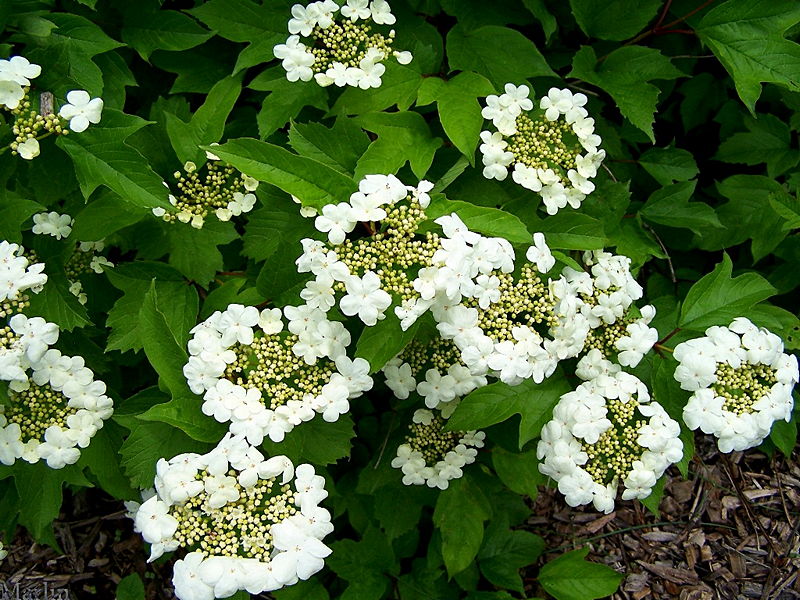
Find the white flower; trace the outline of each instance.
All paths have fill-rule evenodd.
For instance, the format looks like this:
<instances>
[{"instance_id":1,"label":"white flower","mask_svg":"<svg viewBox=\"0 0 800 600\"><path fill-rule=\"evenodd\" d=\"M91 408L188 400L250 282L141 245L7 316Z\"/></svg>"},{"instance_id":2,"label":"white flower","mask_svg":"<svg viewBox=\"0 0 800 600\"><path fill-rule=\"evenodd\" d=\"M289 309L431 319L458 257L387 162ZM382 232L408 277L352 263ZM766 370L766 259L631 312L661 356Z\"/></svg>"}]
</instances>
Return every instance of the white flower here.
<instances>
[{"instance_id":1,"label":"white flower","mask_svg":"<svg viewBox=\"0 0 800 600\"><path fill-rule=\"evenodd\" d=\"M329 241L336 246L343 243L347 233L352 232L358 220L354 218L352 206L349 203L343 202L338 204L328 204L322 208L322 215L315 218L315 226L317 230L328 234Z\"/></svg>"},{"instance_id":2,"label":"white flower","mask_svg":"<svg viewBox=\"0 0 800 600\"><path fill-rule=\"evenodd\" d=\"M386 0L373 0L370 4L370 9L373 21L377 24L393 25L396 21L395 17L391 12L390 6Z\"/></svg>"},{"instance_id":3,"label":"white flower","mask_svg":"<svg viewBox=\"0 0 800 600\"><path fill-rule=\"evenodd\" d=\"M57 239L61 239L70 235L74 221L70 215L66 214L60 214L56 212L38 213L33 216L34 225L32 229L34 234L49 235Z\"/></svg>"},{"instance_id":4,"label":"white flower","mask_svg":"<svg viewBox=\"0 0 800 600\"><path fill-rule=\"evenodd\" d=\"M34 138L30 138L17 145L16 150L20 157L26 160L31 160L40 155L40 146L38 140Z\"/></svg>"},{"instance_id":5,"label":"white flower","mask_svg":"<svg viewBox=\"0 0 800 600\"><path fill-rule=\"evenodd\" d=\"M530 262L535 263L540 273L546 273L550 271L555 264L555 260L549 248L546 243L544 234L537 232L533 236L533 245L529 247L526 253L526 257Z\"/></svg>"},{"instance_id":6,"label":"white flower","mask_svg":"<svg viewBox=\"0 0 800 600\"><path fill-rule=\"evenodd\" d=\"M30 86L30 79L34 79L41 74L41 66L31 63L25 57L19 56L13 56L6 60L0 60L0 81L12 81L21 86Z\"/></svg>"},{"instance_id":7,"label":"white flower","mask_svg":"<svg viewBox=\"0 0 800 600\"><path fill-rule=\"evenodd\" d=\"M405 399L409 397L410 392L415 390L417 383L412 373L410 364L406 363L401 363L397 360L392 359L382 370L386 378L386 383L398 399Z\"/></svg>"},{"instance_id":8,"label":"white flower","mask_svg":"<svg viewBox=\"0 0 800 600\"><path fill-rule=\"evenodd\" d=\"M371 11L369 7L369 0L347 0L346 4L341 7L341 14L345 17L349 18L353 23L360 19L369 19L371 16Z\"/></svg>"},{"instance_id":9,"label":"white flower","mask_svg":"<svg viewBox=\"0 0 800 600\"><path fill-rule=\"evenodd\" d=\"M375 325L379 319L383 319L385 310L391 303L391 296L381 288L380 278L373 271L366 271L363 277L351 276L346 279L345 283L347 294L340 300L340 307L343 313L348 316L358 315L362 322L369 326Z\"/></svg>"},{"instance_id":10,"label":"white flower","mask_svg":"<svg viewBox=\"0 0 800 600\"><path fill-rule=\"evenodd\" d=\"M61 107L58 115L69 121L69 126L72 131L77 132L82 132L86 130L90 124L96 124L100 122L102 110L104 104L102 98L96 98L92 99L86 90L74 90L67 93L67 104Z\"/></svg>"},{"instance_id":11,"label":"white flower","mask_svg":"<svg viewBox=\"0 0 800 600\"><path fill-rule=\"evenodd\" d=\"M46 460L49 467L56 469L62 468L68 464L74 464L80 458L80 451L75 447L76 443L62 428L56 425L52 425L45 430L44 438L45 442L38 446L38 453L40 457Z\"/></svg>"},{"instance_id":12,"label":"white flower","mask_svg":"<svg viewBox=\"0 0 800 600\"><path fill-rule=\"evenodd\" d=\"M25 94L23 86L12 80L4 79L0 76L0 106L4 106L10 110L18 108L20 102Z\"/></svg>"}]
</instances>

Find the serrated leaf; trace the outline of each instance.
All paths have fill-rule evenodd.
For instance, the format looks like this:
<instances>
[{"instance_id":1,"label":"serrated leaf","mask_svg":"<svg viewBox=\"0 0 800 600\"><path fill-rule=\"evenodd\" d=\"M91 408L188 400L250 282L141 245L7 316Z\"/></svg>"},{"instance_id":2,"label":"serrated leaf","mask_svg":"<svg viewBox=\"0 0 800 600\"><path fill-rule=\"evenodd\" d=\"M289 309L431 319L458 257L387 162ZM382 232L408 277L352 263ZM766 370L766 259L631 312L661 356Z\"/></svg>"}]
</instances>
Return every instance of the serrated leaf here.
<instances>
[{"instance_id":1,"label":"serrated leaf","mask_svg":"<svg viewBox=\"0 0 800 600\"><path fill-rule=\"evenodd\" d=\"M161 380L174 397L185 396L192 396L183 373L183 366L188 362L188 356L181 340L186 338L185 322L171 318L162 310L155 283L152 282L149 290L144 297L139 315L139 323L144 351L149 361L158 374Z\"/></svg>"},{"instance_id":2,"label":"serrated leaf","mask_svg":"<svg viewBox=\"0 0 800 600\"><path fill-rule=\"evenodd\" d=\"M474 391L462 399L455 411L447 422L446 429L452 431L464 431L481 429L502 422L516 414L521 415L520 430L520 447L530 440L538 437L544 424L551 418L553 409L562 395L570 389L567 380L557 374L539 384L529 379L516 386L511 386L501 382L496 382Z\"/></svg>"},{"instance_id":3,"label":"serrated leaf","mask_svg":"<svg viewBox=\"0 0 800 600\"><path fill-rule=\"evenodd\" d=\"M446 47L450 68L454 70L471 71L481 74L494 84L497 90L501 90L506 83L512 82L519 84L528 78L541 76L557 77L532 41L516 30L501 26L491 25L469 30L460 25L455 25L447 34Z\"/></svg>"},{"instance_id":4,"label":"serrated leaf","mask_svg":"<svg viewBox=\"0 0 800 600\"><path fill-rule=\"evenodd\" d=\"M264 207L252 212L249 216L243 237L245 255L257 261L262 261L271 257L281 247L298 256L302 253L301 240L305 238L319 238L319 232L314 228L313 219L304 218L299 212L299 206L292 201L283 194L271 194L264 203Z\"/></svg>"},{"instance_id":5,"label":"serrated leaf","mask_svg":"<svg viewBox=\"0 0 800 600\"><path fill-rule=\"evenodd\" d=\"M424 105L436 102L438 111L443 129L453 143L470 161L474 166L474 155L484 121L481 111L481 106L477 99L493 93L495 88L485 77L471 72L461 72L449 81L433 77L425 79L418 92L417 105Z\"/></svg>"},{"instance_id":6,"label":"serrated leaf","mask_svg":"<svg viewBox=\"0 0 800 600\"><path fill-rule=\"evenodd\" d=\"M451 481L449 487L439 495L432 520L442 534L442 554L448 575L452 576L464 570L471 564L478 553L483 539L484 531L483 522L491 518L492 514L491 504L478 484L467 475L461 478Z\"/></svg>"},{"instance_id":7,"label":"serrated leaf","mask_svg":"<svg viewBox=\"0 0 800 600\"><path fill-rule=\"evenodd\" d=\"M142 581L138 574L134 573L122 578L116 587L116 600L145 600L145 589Z\"/></svg>"},{"instance_id":8,"label":"serrated leaf","mask_svg":"<svg viewBox=\"0 0 800 600\"><path fill-rule=\"evenodd\" d=\"M30 305L26 311L29 316L39 316L50 322L57 324L63 330L70 331L78 327L83 327L91 323L85 308L69 290L70 283L61 269L55 271L47 270L48 280L42 291L37 294L31 294Z\"/></svg>"},{"instance_id":9,"label":"serrated leaf","mask_svg":"<svg viewBox=\"0 0 800 600\"><path fill-rule=\"evenodd\" d=\"M548 244L552 249L575 250L592 250L604 247L607 240L602 222L586 214L575 212L562 211L557 214L529 225L530 228L544 233Z\"/></svg>"},{"instance_id":10,"label":"serrated leaf","mask_svg":"<svg viewBox=\"0 0 800 600\"><path fill-rule=\"evenodd\" d=\"M299 198L304 205L320 209L326 204L346 201L357 188L356 183L350 178L321 163L305 157L296 155L279 146L251 139L238 139L210 148L216 155L242 172L261 181L269 183Z\"/></svg>"},{"instance_id":11,"label":"serrated leaf","mask_svg":"<svg viewBox=\"0 0 800 600\"><path fill-rule=\"evenodd\" d=\"M169 263L179 271L188 279L204 286L214 279L215 274L223 269L223 258L218 246L226 244L239 237L232 222L222 222L213 217L207 220L202 228L198 229L179 223L167 227L170 250Z\"/></svg>"},{"instance_id":12,"label":"serrated leaf","mask_svg":"<svg viewBox=\"0 0 800 600\"><path fill-rule=\"evenodd\" d=\"M18 243L22 242L21 225L30 217L34 214L43 211L45 207L34 201L22 198L10 190L0 190L0 239L13 243Z\"/></svg>"},{"instance_id":13,"label":"serrated leaf","mask_svg":"<svg viewBox=\"0 0 800 600\"><path fill-rule=\"evenodd\" d=\"M704 228L711 227L721 228L722 226L713 208L703 202L689 202L695 190L696 182L692 181L668 185L653 193L639 212L646 220L663 225L700 231Z\"/></svg>"},{"instance_id":14,"label":"serrated leaf","mask_svg":"<svg viewBox=\"0 0 800 600\"><path fill-rule=\"evenodd\" d=\"M336 422L331 423L325 422L319 414L311 420L300 424L287 434L282 442L276 443L268 439L264 440L263 447L270 456L285 455L291 459L296 465L306 461L318 465L332 464L342 458L349 456L351 447L351 439L355 436L353 419L347 414L340 417Z\"/></svg>"},{"instance_id":15,"label":"serrated leaf","mask_svg":"<svg viewBox=\"0 0 800 600\"><path fill-rule=\"evenodd\" d=\"M791 133L787 124L772 115L766 114L759 114L757 119L750 117L745 118L746 133L736 133L721 144L715 158L728 163L739 163L749 165L756 165L766 163L768 175L774 178L794 167L800 162L800 150L791 147Z\"/></svg>"},{"instance_id":16,"label":"serrated leaf","mask_svg":"<svg viewBox=\"0 0 800 600\"><path fill-rule=\"evenodd\" d=\"M336 115L355 115L384 110L396 105L399 111L406 111L416 99L417 91L423 80L420 73L408 67L393 63L388 63L380 88L366 90L350 87L343 92L338 98L331 109L330 113Z\"/></svg>"},{"instance_id":17,"label":"serrated leaf","mask_svg":"<svg viewBox=\"0 0 800 600\"><path fill-rule=\"evenodd\" d=\"M475 205L468 202L447 199L443 196L435 196L426 210L426 214L430 220L455 212L470 229L488 236L502 237L511 242L517 244L531 243L533 237L519 218L503 210Z\"/></svg>"},{"instance_id":18,"label":"serrated leaf","mask_svg":"<svg viewBox=\"0 0 800 600\"><path fill-rule=\"evenodd\" d=\"M730 257L726 254L714 270L695 283L689 291L682 305L678 325L684 329L702 330L711 325L727 326L737 316L746 316L751 307L775 294L776 290L767 280L755 273L746 273L731 279L732 265Z\"/></svg>"},{"instance_id":19,"label":"serrated leaf","mask_svg":"<svg viewBox=\"0 0 800 600\"><path fill-rule=\"evenodd\" d=\"M152 52L156 50L181 51L193 48L207 41L213 34L198 25L196 21L176 10L151 10L143 9L140 5L134 4L124 10L124 17L122 31L122 39L131 47L136 50L143 59L147 60Z\"/></svg>"},{"instance_id":20,"label":"serrated leaf","mask_svg":"<svg viewBox=\"0 0 800 600\"><path fill-rule=\"evenodd\" d=\"M87 200L100 185L106 186L126 201L143 209L158 207L170 208L162 179L149 166L146 159L135 149L124 142L127 137L149 123L143 119L108 108L103 114L103 121L79 135L59 136L56 143L72 157L82 194Z\"/></svg>"},{"instance_id":21,"label":"serrated leaf","mask_svg":"<svg viewBox=\"0 0 800 600\"><path fill-rule=\"evenodd\" d=\"M652 126L660 89L648 82L655 80L671 80L685 75L673 65L671 61L658 50L641 46L624 46L612 52L599 63L594 48L584 45L573 59L571 77L576 77L597 86L608 93L616 103L623 115L634 125L646 134L654 144L655 140Z\"/></svg>"},{"instance_id":22,"label":"serrated leaf","mask_svg":"<svg viewBox=\"0 0 800 600\"><path fill-rule=\"evenodd\" d=\"M782 190L769 195L769 200L772 207L785 221L783 228L787 230L800 228L800 199L797 195L793 196Z\"/></svg>"},{"instance_id":23,"label":"serrated leaf","mask_svg":"<svg viewBox=\"0 0 800 600\"><path fill-rule=\"evenodd\" d=\"M528 531L509 529L503 519L497 519L490 524L486 531L484 542L477 557L480 570L486 579L496 586L517 591L523 593L524 589L519 570L534 563L544 550L545 542L541 537Z\"/></svg>"},{"instance_id":24,"label":"serrated leaf","mask_svg":"<svg viewBox=\"0 0 800 600\"><path fill-rule=\"evenodd\" d=\"M800 81L797 75L800 70L800 45L784 38L785 31L800 22L800 5L793 0L729 0L707 12L694 28L701 41L710 48L733 78L738 94L751 113L755 113L755 104L761 94L761 83L774 83L793 91L800 91Z\"/></svg>"},{"instance_id":25,"label":"serrated leaf","mask_svg":"<svg viewBox=\"0 0 800 600\"><path fill-rule=\"evenodd\" d=\"M297 153L322 163L347 175L352 175L359 159L369 146L370 141L366 133L351 119L339 117L330 129L319 123L292 123L289 132L289 143Z\"/></svg>"},{"instance_id":26,"label":"serrated leaf","mask_svg":"<svg viewBox=\"0 0 800 600\"><path fill-rule=\"evenodd\" d=\"M53 531L53 522L58 518L62 501L62 489L65 479L64 469L58 470L49 468L43 460L33 464L17 463L14 468L14 481L19 497L23 500L20 504L19 522L26 528L37 541L57 546ZM75 467L66 467L71 470Z\"/></svg>"},{"instance_id":27,"label":"serrated leaf","mask_svg":"<svg viewBox=\"0 0 800 600\"><path fill-rule=\"evenodd\" d=\"M92 437L90 445L82 450L78 465L82 467L87 467L96 478L101 488L117 499L128 500L138 499L136 492L132 489L119 464L118 460L110 460L109 457L116 457L122 442L122 431L121 426L113 422L106 422L102 428Z\"/></svg>"},{"instance_id":28,"label":"serrated leaf","mask_svg":"<svg viewBox=\"0 0 800 600\"><path fill-rule=\"evenodd\" d=\"M551 36L557 29L557 22L555 17L549 10L543 0L523 0L523 5L534 15L541 25L547 42L549 43Z\"/></svg>"},{"instance_id":29,"label":"serrated leaf","mask_svg":"<svg viewBox=\"0 0 800 600\"><path fill-rule=\"evenodd\" d=\"M119 196L112 192L105 190L96 195L81 211L76 214L71 236L75 239L83 241L100 241L112 234L147 217L146 213L127 203Z\"/></svg>"},{"instance_id":30,"label":"serrated leaf","mask_svg":"<svg viewBox=\"0 0 800 600\"><path fill-rule=\"evenodd\" d=\"M212 446L194 440L178 429L164 423L154 422L141 422L135 425L120 449L120 463L133 484L142 490L153 487L157 461L161 458L170 458L184 452L206 453Z\"/></svg>"},{"instance_id":31,"label":"serrated leaf","mask_svg":"<svg viewBox=\"0 0 800 600\"><path fill-rule=\"evenodd\" d=\"M250 89L270 92L264 99L257 117L259 136L264 139L293 119L297 117L305 106L309 106L324 110L328 108L328 95L326 90L322 88L314 81L304 82L300 81L291 82L286 79L286 73L282 66L276 66L263 72L247 85Z\"/></svg>"},{"instance_id":32,"label":"serrated leaf","mask_svg":"<svg viewBox=\"0 0 800 600\"><path fill-rule=\"evenodd\" d=\"M569 0L572 12L579 26L586 35L603 40L621 41L632 37L641 31L657 14L663 3L659 0L617 0L613 2L597 2L593 0Z\"/></svg>"},{"instance_id":33,"label":"serrated leaf","mask_svg":"<svg viewBox=\"0 0 800 600\"><path fill-rule=\"evenodd\" d=\"M692 154L686 150L677 148L651 148L639 157L639 164L659 183L664 186L681 181L689 181L700 172Z\"/></svg>"},{"instance_id":34,"label":"serrated leaf","mask_svg":"<svg viewBox=\"0 0 800 600\"><path fill-rule=\"evenodd\" d=\"M584 560L588 553L588 548L582 548L564 554L546 564L541 568L537 579L544 589L558 600L594 600L608 596L614 593L617 589L624 576L607 566Z\"/></svg>"},{"instance_id":35,"label":"serrated leaf","mask_svg":"<svg viewBox=\"0 0 800 600\"><path fill-rule=\"evenodd\" d=\"M381 112L362 115L354 119L362 128L378 135L378 139L372 142L356 165L355 178L359 179L365 175L375 173L396 174L408 161L414 174L419 178L423 178L430 167L435 153L442 143L442 139L433 137L425 120L418 112L405 112L385 113Z\"/></svg>"},{"instance_id":36,"label":"serrated leaf","mask_svg":"<svg viewBox=\"0 0 800 600\"><path fill-rule=\"evenodd\" d=\"M510 452L500 447L495 447L492 451L492 464L498 477L508 489L518 494L526 495L535 500L538 494L538 487L546 482L547 478L539 472L535 449L522 452Z\"/></svg>"},{"instance_id":37,"label":"serrated leaf","mask_svg":"<svg viewBox=\"0 0 800 600\"><path fill-rule=\"evenodd\" d=\"M166 423L181 430L193 439L203 442L216 443L220 441L227 431L227 426L202 413L201 407L203 399L193 394L184 394L179 396L175 396L167 403L157 404L138 416L142 421L156 421Z\"/></svg>"},{"instance_id":38,"label":"serrated leaf","mask_svg":"<svg viewBox=\"0 0 800 600\"><path fill-rule=\"evenodd\" d=\"M788 422L782 420L778 420L773 425L770 435L770 439L781 451L787 459L791 458L797 442L797 425L795 419Z\"/></svg>"},{"instance_id":39,"label":"serrated leaf","mask_svg":"<svg viewBox=\"0 0 800 600\"><path fill-rule=\"evenodd\" d=\"M192 116L188 123L167 112L166 129L173 148L180 162L192 161L201 166L206 160L205 154L199 146L217 142L222 138L227 119L241 92L241 76L233 76L221 80L212 87L203 103Z\"/></svg>"}]
</instances>

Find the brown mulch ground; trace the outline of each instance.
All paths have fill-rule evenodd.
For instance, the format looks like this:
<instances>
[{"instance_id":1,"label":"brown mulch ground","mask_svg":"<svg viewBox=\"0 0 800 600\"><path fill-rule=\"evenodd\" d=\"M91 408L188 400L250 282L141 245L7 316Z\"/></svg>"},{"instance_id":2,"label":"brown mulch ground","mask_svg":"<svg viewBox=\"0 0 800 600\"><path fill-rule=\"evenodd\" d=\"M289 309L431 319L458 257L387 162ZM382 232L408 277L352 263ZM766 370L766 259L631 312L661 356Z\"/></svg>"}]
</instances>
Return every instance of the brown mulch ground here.
<instances>
[{"instance_id":1,"label":"brown mulch ground","mask_svg":"<svg viewBox=\"0 0 800 600\"><path fill-rule=\"evenodd\" d=\"M529 521L531 530L544 537L549 548L565 551L589 544L592 550L588 558L628 574L614 600L747 600L800 600L800 557L800 469L796 453L790 462L778 453L771 459L756 451L721 456L709 440L701 435L695 460L690 466L689 478L685 481L673 467L669 472L673 476L666 485L659 519L638 503L621 502L614 513L599 516L596 511L571 509L554 490L544 490L534 502L534 515Z\"/></svg>"},{"instance_id":2,"label":"brown mulch ground","mask_svg":"<svg viewBox=\"0 0 800 600\"><path fill-rule=\"evenodd\" d=\"M756 451L721 456L711 444L698 437L697 456L686 481L672 468L658 518L637 503L622 501L611 515L569 508L554 490L543 490L533 504L533 515L529 520L529 529L544 537L551 551L542 560L553 559L558 553L589 544L591 560L604 563L628 575L613 600L800 600L800 469L796 454L790 462L779 454L771 459ZM10 554L0 565L0 580L10 587L17 580L25 586L67 587L75 599L96 598L113 600L117 583L127 574L137 572L144 577L148 599L171 599L171 565L147 565L144 546L118 503L95 490L67 498L63 514L76 515L76 520L55 522L55 530L64 554L36 544L22 533L8 548Z\"/></svg>"}]
</instances>

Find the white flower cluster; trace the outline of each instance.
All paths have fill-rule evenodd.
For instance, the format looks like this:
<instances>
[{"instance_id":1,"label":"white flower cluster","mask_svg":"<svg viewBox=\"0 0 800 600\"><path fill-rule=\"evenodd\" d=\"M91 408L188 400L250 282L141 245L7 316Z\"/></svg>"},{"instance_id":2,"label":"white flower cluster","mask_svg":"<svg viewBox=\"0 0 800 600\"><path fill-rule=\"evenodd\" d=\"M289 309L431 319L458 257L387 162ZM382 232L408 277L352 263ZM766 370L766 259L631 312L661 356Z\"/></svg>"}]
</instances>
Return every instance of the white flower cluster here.
<instances>
[{"instance_id":1,"label":"white flower cluster","mask_svg":"<svg viewBox=\"0 0 800 600\"><path fill-rule=\"evenodd\" d=\"M193 337L188 344L190 356L184 372L191 390L204 396L202 411L222 423L230 422L230 431L245 436L251 444L260 445L265 436L278 443L296 426L320 413L325 421L333 422L350 409L349 401L373 387L367 360L359 358L352 360L345 354L351 335L340 322L328 320L322 311L307 306L283 308L289 331L285 331L280 308L260 311L256 307L230 304L224 312L217 311L192 330Z\"/></svg>"},{"instance_id":2,"label":"white flower cluster","mask_svg":"<svg viewBox=\"0 0 800 600\"><path fill-rule=\"evenodd\" d=\"M183 167L183 172L177 171L173 174L177 181L176 185L179 190L178 197L168 192L168 200L175 210L168 211L162 207L152 208L153 215L169 223L177 221L190 224L197 229L202 228L209 212L213 212L220 221L229 221L233 217L248 213L254 208L257 199L255 193L259 185L257 180L238 171L231 166L221 162L217 156L207 152L209 161L206 165L206 175L201 179L199 170L195 162L187 161ZM164 181L165 186L169 191L169 185Z\"/></svg>"},{"instance_id":3,"label":"white flower cluster","mask_svg":"<svg viewBox=\"0 0 800 600\"><path fill-rule=\"evenodd\" d=\"M481 151L485 177L489 179L505 180L511 168L514 182L525 188L538 193L543 200L547 213L552 215L568 204L577 209L585 197L596 189L592 180L605 156L605 150L597 150L602 140L594 131L594 122L584 107L588 99L582 93L574 94L568 89L551 88L535 111L529 88L524 85L518 86L510 83L505 85L505 94L488 96L481 116L491 120L497 131L481 131Z\"/></svg>"},{"instance_id":4,"label":"white flower cluster","mask_svg":"<svg viewBox=\"0 0 800 600\"><path fill-rule=\"evenodd\" d=\"M674 375L682 389L693 392L683 412L683 419L691 430L699 429L718 438L718 446L721 452L741 451L759 445L769 433L774 422L781 419L790 420L793 407L792 391L798 380L798 362L796 356L784 353L782 339L764 328L759 328L746 318L738 317L727 327L714 326L707 329L705 336L684 342L675 347L674 356L679 362Z\"/></svg>"},{"instance_id":5,"label":"white flower cluster","mask_svg":"<svg viewBox=\"0 0 800 600\"><path fill-rule=\"evenodd\" d=\"M275 57L281 60L289 81L309 81L313 78L321 86L335 85L339 87L349 86L367 89L380 87L386 67L382 62L392 55L400 64L408 64L413 59L410 52L392 50L394 30L389 31L387 36L377 33L371 33L372 25L392 25L396 20L386 0L347 0L341 7L332 0L320 0L307 5L295 4L291 10L292 17L288 23L289 36L284 44L276 45L273 50Z\"/></svg>"},{"instance_id":6,"label":"white flower cluster","mask_svg":"<svg viewBox=\"0 0 800 600\"><path fill-rule=\"evenodd\" d=\"M620 367L604 359L598 350L592 350L579 362L577 374L588 380L576 389L563 395L554 409L553 418L543 428L537 450L540 471L558 482L558 488L571 507L592 503L597 510L608 513L612 511L619 486L623 485L622 500L646 498L668 466L680 460L683 455L679 424L670 418L661 405L651 399L646 386L634 376L621 371Z\"/></svg>"},{"instance_id":7,"label":"white flower cluster","mask_svg":"<svg viewBox=\"0 0 800 600\"><path fill-rule=\"evenodd\" d=\"M616 355L620 365L635 367L658 339L658 331L648 326L655 315L655 307L648 305L636 310L633 303L643 297L643 290L630 272L630 260L627 256L616 255L600 250L584 252L583 261L589 272L575 270L570 267L563 268L560 279L551 282L550 289L557 303L556 308L559 318L557 329L565 329L575 333L574 338L587 348L598 348L605 356Z\"/></svg>"},{"instance_id":8,"label":"white flower cluster","mask_svg":"<svg viewBox=\"0 0 800 600\"><path fill-rule=\"evenodd\" d=\"M50 468L59 469L76 462L80 456L80 448L85 448L113 411L113 401L105 395L106 387L102 381L95 380L93 372L85 366L84 358L63 356L58 350L50 348L30 364L30 376L25 375L25 380L18 379L11 381L9 395L10 404L0 409L0 462L7 465L13 464L19 457L32 464L44 458ZM40 346L57 341L58 327L35 317L27 320L30 329L37 327L43 334L38 341ZM24 315L16 315L10 320L25 319ZM31 346L27 349L29 359Z\"/></svg>"},{"instance_id":9,"label":"white flower cluster","mask_svg":"<svg viewBox=\"0 0 800 600\"><path fill-rule=\"evenodd\" d=\"M158 461L155 482L156 493L133 509L134 527L151 546L150 562L167 552L182 548L190 552L175 563L173 577L176 596L181 600L210 600L229 597L240 589L255 594L272 591L308 578L320 570L331 551L321 540L333 530L330 513L318 504L329 495L324 488L325 481L308 463L295 466L286 456L277 456L267 459L242 437L228 434L212 451L204 455L184 454Z\"/></svg>"},{"instance_id":10,"label":"white flower cluster","mask_svg":"<svg viewBox=\"0 0 800 600\"><path fill-rule=\"evenodd\" d=\"M69 129L75 132L84 132L92 122L96 124L100 122L103 105L102 99L96 98L92 99L86 90L74 90L67 93L67 102L60 109L57 115L42 109L42 113L32 108L29 95L31 80L41 75L41 66L31 63L23 56L13 56L8 59L0 60L0 107L8 110L14 115L15 119L12 131L16 137L10 145L12 152L29 161L40 154L39 140L52 134L60 135L68 133L64 128L69 121Z\"/></svg>"},{"instance_id":11,"label":"white flower cluster","mask_svg":"<svg viewBox=\"0 0 800 600\"><path fill-rule=\"evenodd\" d=\"M43 273L45 265L41 263L30 264L29 260L23 255L24 249L17 244L11 243L5 240L0 240L0 303L0 318L11 313L11 306L5 306L9 303L16 303L24 298L24 293L28 290L36 294L42 289L47 280L47 275Z\"/></svg>"},{"instance_id":12,"label":"white flower cluster","mask_svg":"<svg viewBox=\"0 0 800 600\"><path fill-rule=\"evenodd\" d=\"M404 485L426 485L432 488L447 489L451 480L460 478L463 474L462 467L474 462L479 448L484 447L485 433L480 431L458 432L443 431L445 420L428 409L417 409L413 416L413 422L405 442L398 447L397 454L391 463L392 467L401 469L403 474L402 481Z\"/></svg>"},{"instance_id":13,"label":"white flower cluster","mask_svg":"<svg viewBox=\"0 0 800 600\"><path fill-rule=\"evenodd\" d=\"M406 306L414 305L420 298L417 281L409 281L407 273L408 268L426 266L438 245L438 236L430 233L423 237L415 235L418 225L426 219L424 212L430 202L431 182L423 181L416 187L406 186L393 175L367 175L359 183L359 191L352 194L349 201L325 206L315 220L315 227L328 235L329 244L309 239L302 240L303 253L296 262L299 273L311 272L316 278L307 284L301 295L308 306L327 312L336 304L336 293L345 292L338 303L342 313L348 316L356 316L367 325L372 326L385 317L385 311L393 301L390 292L397 294ZM426 310L428 306L407 313L398 306L396 313L403 320L405 329ZM346 238L359 222L363 222L372 235L354 242ZM376 230L376 222L380 222L380 230Z\"/></svg>"},{"instance_id":14,"label":"white flower cluster","mask_svg":"<svg viewBox=\"0 0 800 600\"><path fill-rule=\"evenodd\" d=\"M444 419L448 419L457 406L461 398L478 388L487 385L486 376L475 375L462 363L459 349L450 341L437 337L425 344L413 339L401 354L389 361L382 369L387 385L398 399L407 399L411 393L415 392L424 399L425 405L430 409L438 409Z\"/></svg>"}]
</instances>

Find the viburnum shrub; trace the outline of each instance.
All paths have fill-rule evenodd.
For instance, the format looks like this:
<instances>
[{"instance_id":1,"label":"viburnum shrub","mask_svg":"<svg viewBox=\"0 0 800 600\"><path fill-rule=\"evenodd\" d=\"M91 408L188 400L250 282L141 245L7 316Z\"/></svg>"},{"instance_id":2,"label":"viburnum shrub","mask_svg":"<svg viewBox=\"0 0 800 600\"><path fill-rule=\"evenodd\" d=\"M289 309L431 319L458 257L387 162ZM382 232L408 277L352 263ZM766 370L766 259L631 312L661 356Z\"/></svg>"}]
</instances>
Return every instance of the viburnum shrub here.
<instances>
[{"instance_id":1,"label":"viburnum shrub","mask_svg":"<svg viewBox=\"0 0 800 600\"><path fill-rule=\"evenodd\" d=\"M800 255L800 84L799 6L794 0L701 2L391 0L256 1L4 0L0 10L0 562L23 528L37 541L59 547L52 524L61 514L63 491L96 487L126 506L131 527L173 579L158 582L182 600L236 597L487 600L551 596L559 600L589 600L613 594L625 574L584 560L587 548L553 557L527 519L538 489L557 488L556 502L604 512L636 501L657 512L665 477L688 477L698 436L712 436L722 454L754 448L791 455L797 437L794 408L800 330L796 301ZM144 598L137 573L120 584L119 598Z\"/></svg>"}]
</instances>

